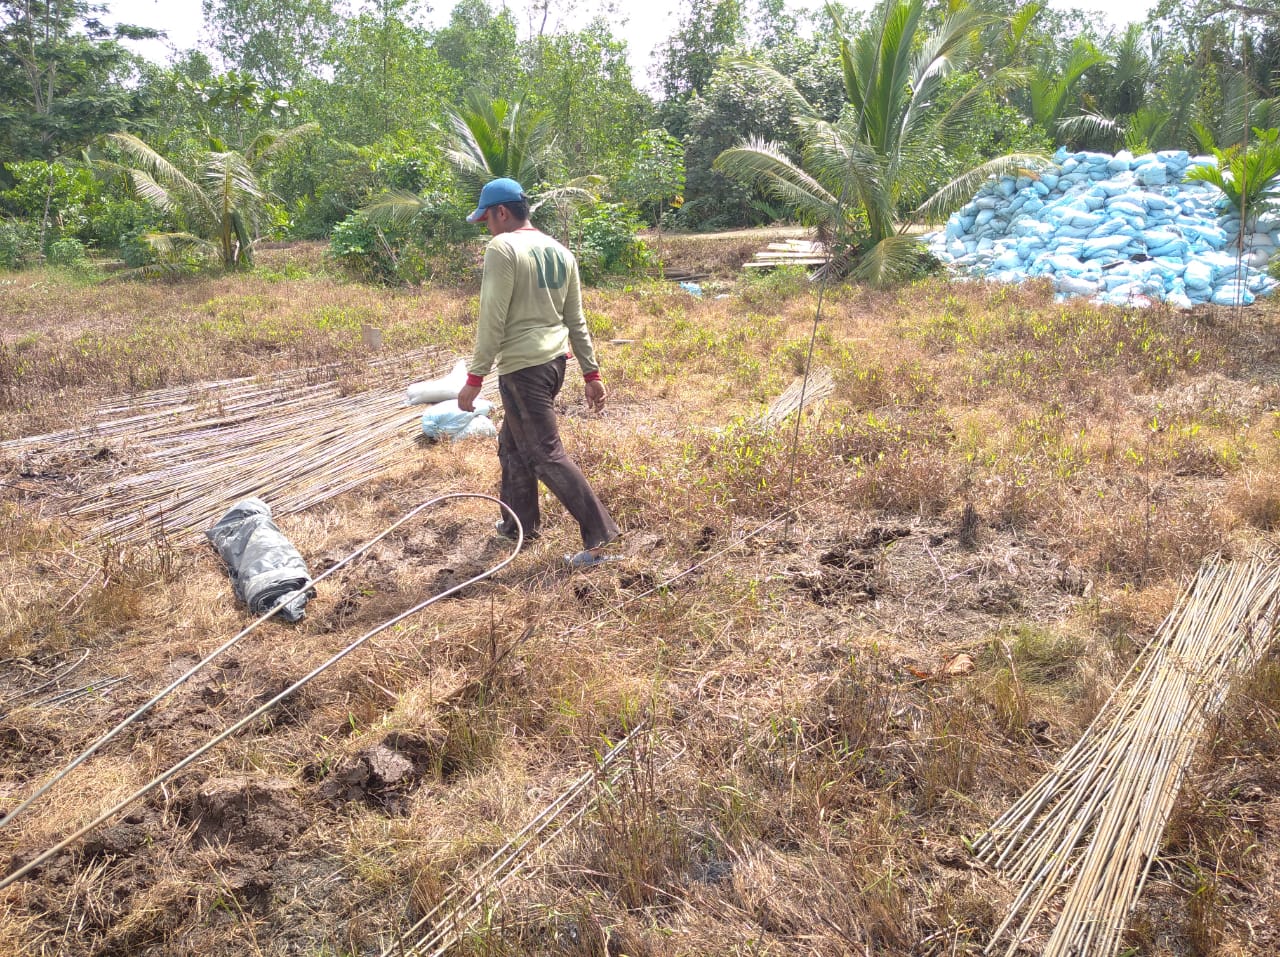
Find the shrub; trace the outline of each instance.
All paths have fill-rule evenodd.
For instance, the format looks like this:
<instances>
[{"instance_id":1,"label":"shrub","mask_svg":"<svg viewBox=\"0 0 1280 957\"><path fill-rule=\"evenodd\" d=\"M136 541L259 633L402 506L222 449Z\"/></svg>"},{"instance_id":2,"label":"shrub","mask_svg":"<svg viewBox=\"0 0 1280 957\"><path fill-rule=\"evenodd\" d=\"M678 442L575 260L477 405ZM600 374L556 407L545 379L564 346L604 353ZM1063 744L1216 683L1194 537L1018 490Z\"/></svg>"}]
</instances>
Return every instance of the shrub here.
<instances>
[{"instance_id":1,"label":"shrub","mask_svg":"<svg viewBox=\"0 0 1280 957\"><path fill-rule=\"evenodd\" d=\"M11 270L20 269L27 265L36 257L39 247L38 229L32 223L15 220L0 220L0 268Z\"/></svg>"},{"instance_id":2,"label":"shrub","mask_svg":"<svg viewBox=\"0 0 1280 957\"><path fill-rule=\"evenodd\" d=\"M135 268L141 268L155 263L157 258L153 246L147 241L146 236L150 230L144 226L132 228L118 237L118 249L122 260L129 266Z\"/></svg>"},{"instance_id":3,"label":"shrub","mask_svg":"<svg viewBox=\"0 0 1280 957\"><path fill-rule=\"evenodd\" d=\"M151 206L131 198L106 198L87 207L88 223L80 233L80 238L103 249L119 250L124 258L124 248L140 234L158 228L162 219Z\"/></svg>"},{"instance_id":4,"label":"shrub","mask_svg":"<svg viewBox=\"0 0 1280 957\"><path fill-rule=\"evenodd\" d=\"M799 265L783 265L770 270L750 270L745 273L740 281L742 298L749 304L756 307L768 307L800 294L810 286L809 275L807 268Z\"/></svg>"},{"instance_id":5,"label":"shrub","mask_svg":"<svg viewBox=\"0 0 1280 957\"><path fill-rule=\"evenodd\" d=\"M86 258L84 244L74 237L63 237L54 240L47 244L46 251L46 260L50 265L61 266L78 266L84 264Z\"/></svg>"},{"instance_id":6,"label":"shrub","mask_svg":"<svg viewBox=\"0 0 1280 957\"><path fill-rule=\"evenodd\" d=\"M622 204L600 203L583 209L578 225L578 240L576 252L583 281L589 283L599 282L605 275L629 273L642 269L650 263L649 251L637 235L639 223L636 213Z\"/></svg>"},{"instance_id":7,"label":"shrub","mask_svg":"<svg viewBox=\"0 0 1280 957\"><path fill-rule=\"evenodd\" d=\"M331 256L360 278L383 283L418 284L430 279L456 276L470 262L468 238L476 231L464 218L471 210L452 192L438 191L424 195L419 211L409 221L390 219L378 222L364 213L352 214L334 228L329 251Z\"/></svg>"},{"instance_id":8,"label":"shrub","mask_svg":"<svg viewBox=\"0 0 1280 957\"><path fill-rule=\"evenodd\" d=\"M97 191L97 185L88 167L58 162L50 163L38 161L6 163L7 171L13 176L15 183L13 187L0 193L0 206L18 216L46 222L48 228L60 232L77 232L87 223L85 208Z\"/></svg>"}]
</instances>

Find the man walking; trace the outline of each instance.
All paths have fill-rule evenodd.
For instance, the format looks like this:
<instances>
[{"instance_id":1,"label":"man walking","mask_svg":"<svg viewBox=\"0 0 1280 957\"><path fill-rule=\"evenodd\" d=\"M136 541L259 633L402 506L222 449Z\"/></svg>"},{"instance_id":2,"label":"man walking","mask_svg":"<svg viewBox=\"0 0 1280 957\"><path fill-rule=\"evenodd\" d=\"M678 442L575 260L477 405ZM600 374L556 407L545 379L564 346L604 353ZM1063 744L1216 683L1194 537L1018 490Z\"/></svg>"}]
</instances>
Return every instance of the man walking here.
<instances>
[{"instance_id":1,"label":"man walking","mask_svg":"<svg viewBox=\"0 0 1280 957\"><path fill-rule=\"evenodd\" d=\"M617 526L561 443L553 401L563 385L569 345L583 372L587 405L595 411L604 408L606 394L582 309L578 269L574 254L530 224L528 198L516 181L500 177L483 186L476 210L466 218L471 222L485 222L491 235L484 259L477 338L467 380L457 399L460 409L471 412L484 378L496 363L504 415L498 450L501 469L501 499L516 513L528 538L539 537L538 479L549 488L579 523L584 550L565 558L572 567L588 567L607 560L602 550L620 536ZM504 520L498 523L498 533L514 539L515 527Z\"/></svg>"}]
</instances>

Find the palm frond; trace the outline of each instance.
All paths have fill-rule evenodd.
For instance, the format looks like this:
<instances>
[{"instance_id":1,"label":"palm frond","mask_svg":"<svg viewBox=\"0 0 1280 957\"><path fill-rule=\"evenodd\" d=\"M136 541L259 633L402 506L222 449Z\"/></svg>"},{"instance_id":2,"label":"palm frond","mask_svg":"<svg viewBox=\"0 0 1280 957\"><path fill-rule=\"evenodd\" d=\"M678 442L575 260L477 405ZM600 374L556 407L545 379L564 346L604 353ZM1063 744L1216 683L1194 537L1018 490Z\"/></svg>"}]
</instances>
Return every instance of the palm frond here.
<instances>
[{"instance_id":1,"label":"palm frond","mask_svg":"<svg viewBox=\"0 0 1280 957\"><path fill-rule=\"evenodd\" d=\"M1051 157L1038 153L1013 153L987 161L955 178L940 188L914 211L913 217L928 222L936 222L971 199L981 185L990 178L1008 175L1034 175L1037 170L1051 165Z\"/></svg>"},{"instance_id":2,"label":"palm frond","mask_svg":"<svg viewBox=\"0 0 1280 957\"><path fill-rule=\"evenodd\" d=\"M219 221L227 221L232 213L246 206L254 206L264 200L265 196L250 165L243 155L236 152L206 153L202 171L202 178L206 185L207 194L214 203Z\"/></svg>"},{"instance_id":3,"label":"palm frond","mask_svg":"<svg viewBox=\"0 0 1280 957\"><path fill-rule=\"evenodd\" d=\"M121 279L173 277L191 273L197 268L197 264L192 262L192 253L204 260L217 260L219 251L217 245L188 232L151 232L143 234L141 238L157 256L156 261L119 273Z\"/></svg>"},{"instance_id":4,"label":"palm frond","mask_svg":"<svg viewBox=\"0 0 1280 957\"><path fill-rule=\"evenodd\" d=\"M126 133L111 133L104 138L118 147L147 173L154 182L163 183L168 191L179 193L187 205L204 206L206 215L213 213L201 189L178 168L136 136Z\"/></svg>"},{"instance_id":5,"label":"palm frond","mask_svg":"<svg viewBox=\"0 0 1280 957\"><path fill-rule=\"evenodd\" d=\"M217 246L208 240L188 232L152 232L143 234L142 239L160 256L168 258L194 251L205 256L214 256L217 252Z\"/></svg>"},{"instance_id":6,"label":"palm frond","mask_svg":"<svg viewBox=\"0 0 1280 957\"><path fill-rule=\"evenodd\" d=\"M1120 142L1125 134L1125 123L1119 119L1092 112L1087 112L1076 115L1062 118L1058 121L1057 128L1059 135L1064 141L1072 143L1101 143L1111 148Z\"/></svg>"},{"instance_id":7,"label":"palm frond","mask_svg":"<svg viewBox=\"0 0 1280 957\"><path fill-rule=\"evenodd\" d=\"M928 251L917 237L903 235L886 236L861 254L850 274L855 279L877 286L883 286L908 279L917 274L928 260Z\"/></svg>"},{"instance_id":8,"label":"palm frond","mask_svg":"<svg viewBox=\"0 0 1280 957\"><path fill-rule=\"evenodd\" d=\"M837 198L816 178L807 173L790 159L778 144L755 139L723 152L714 161L712 168L729 176L758 186L768 194L795 209L801 218L813 222L834 220L836 214Z\"/></svg>"},{"instance_id":9,"label":"palm frond","mask_svg":"<svg viewBox=\"0 0 1280 957\"><path fill-rule=\"evenodd\" d=\"M860 210L865 219L872 241L893 234L895 184L891 160L870 145L860 141L851 125L815 124L805 143L805 164L847 210ZM842 230L848 217L847 212L840 218Z\"/></svg>"},{"instance_id":10,"label":"palm frond","mask_svg":"<svg viewBox=\"0 0 1280 957\"><path fill-rule=\"evenodd\" d=\"M407 190L391 190L377 196L368 204L359 210L359 214L374 224L380 226L404 226L429 207L423 196Z\"/></svg>"},{"instance_id":11,"label":"palm frond","mask_svg":"<svg viewBox=\"0 0 1280 957\"><path fill-rule=\"evenodd\" d=\"M1009 27L1005 43L1005 59L1011 61L1016 60L1021 49L1030 32L1031 27L1042 11L1046 8L1046 4L1038 2L1030 2L1017 9L1009 19Z\"/></svg>"},{"instance_id":12,"label":"palm frond","mask_svg":"<svg viewBox=\"0 0 1280 957\"><path fill-rule=\"evenodd\" d=\"M244 152L250 165L256 169L282 152L294 143L303 138L318 133L321 128L318 123L308 122L283 131L272 130L259 134Z\"/></svg>"},{"instance_id":13,"label":"palm frond","mask_svg":"<svg viewBox=\"0 0 1280 957\"><path fill-rule=\"evenodd\" d=\"M152 205L162 212L170 212L179 207L168 190L154 179L148 172L140 169L127 169L126 172L136 195L144 201Z\"/></svg>"},{"instance_id":14,"label":"palm frond","mask_svg":"<svg viewBox=\"0 0 1280 957\"><path fill-rule=\"evenodd\" d=\"M462 104L446 113L444 125L436 128L445 159L467 186L476 189L492 178L506 176L516 179L524 185L530 185L542 179L555 139L555 130L546 114L528 109L524 104L489 98L483 91L474 88L465 96Z\"/></svg>"},{"instance_id":15,"label":"palm frond","mask_svg":"<svg viewBox=\"0 0 1280 957\"><path fill-rule=\"evenodd\" d=\"M723 61L724 65L745 78L749 79L782 99L793 117L816 117L820 114L797 89L793 80L770 66L748 58L740 57L730 57Z\"/></svg>"}]
</instances>

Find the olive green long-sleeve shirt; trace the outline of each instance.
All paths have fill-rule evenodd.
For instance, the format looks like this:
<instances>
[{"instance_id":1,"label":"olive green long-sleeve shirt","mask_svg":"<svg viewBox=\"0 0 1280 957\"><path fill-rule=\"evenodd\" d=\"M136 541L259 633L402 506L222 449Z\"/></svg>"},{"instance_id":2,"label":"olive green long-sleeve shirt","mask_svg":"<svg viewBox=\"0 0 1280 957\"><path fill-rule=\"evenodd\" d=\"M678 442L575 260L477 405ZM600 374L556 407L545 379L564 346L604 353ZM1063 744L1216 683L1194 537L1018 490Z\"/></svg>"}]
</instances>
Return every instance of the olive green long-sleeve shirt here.
<instances>
[{"instance_id":1,"label":"olive green long-sleeve shirt","mask_svg":"<svg viewBox=\"0 0 1280 957\"><path fill-rule=\"evenodd\" d=\"M582 307L578 266L572 253L552 238L530 226L493 237L486 248L480 297L480 311L476 344L468 373L481 379L495 367L500 376L540 364L566 354L570 345L585 376L599 371Z\"/></svg>"}]
</instances>

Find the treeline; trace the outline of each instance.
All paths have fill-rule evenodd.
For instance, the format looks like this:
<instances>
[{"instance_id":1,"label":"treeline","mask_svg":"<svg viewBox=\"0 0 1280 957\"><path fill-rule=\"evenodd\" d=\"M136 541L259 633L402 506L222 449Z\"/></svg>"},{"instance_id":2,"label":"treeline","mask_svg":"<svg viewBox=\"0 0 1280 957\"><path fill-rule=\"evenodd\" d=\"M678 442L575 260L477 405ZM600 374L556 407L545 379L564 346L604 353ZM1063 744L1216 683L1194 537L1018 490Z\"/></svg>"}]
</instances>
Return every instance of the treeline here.
<instances>
[{"instance_id":1,"label":"treeline","mask_svg":"<svg viewBox=\"0 0 1280 957\"><path fill-rule=\"evenodd\" d=\"M412 1L382 0L343 14L331 0L204 0L211 49L183 51L162 67L131 54L121 41L151 35L139 27L106 25L103 9L83 0L0 0L0 267L40 260L74 263L92 246L153 271L248 264L259 238L328 238L337 257L367 276L413 283L455 267L468 229L461 221L480 181L494 175L514 175L540 199L539 218L579 247L590 275L637 266L646 255L633 236L640 223L699 230L798 220L833 231L863 253L888 236L886 223L922 211L940 213L1001 157L1026 157L1058 145L1107 150L1230 149L1280 122L1280 0L1256 0L1247 7L1215 0L1163 1L1147 23L1113 34L1085 15L995 0L960 8L931 0L887 0L868 14L832 7L800 19L777 0L689 2L680 26L659 51L654 94L641 89L628 64L626 38L601 18L574 32L531 27L484 0L460 0L444 27L430 30Z\"/></svg>"}]
</instances>

